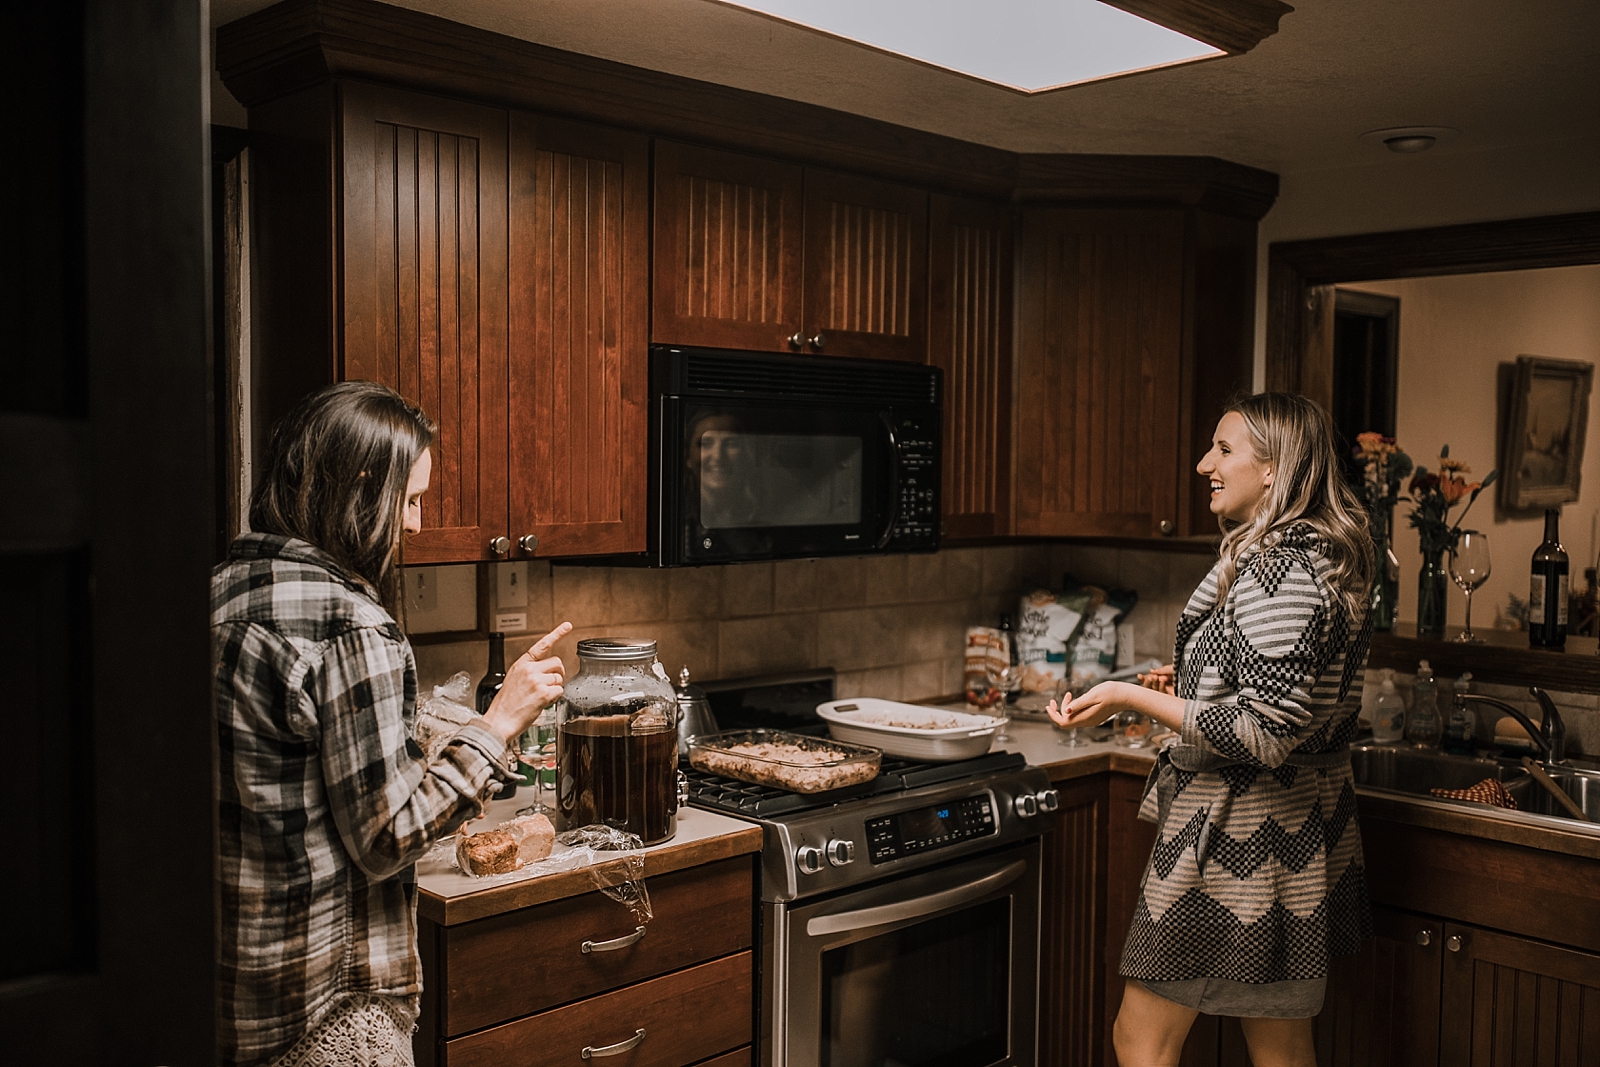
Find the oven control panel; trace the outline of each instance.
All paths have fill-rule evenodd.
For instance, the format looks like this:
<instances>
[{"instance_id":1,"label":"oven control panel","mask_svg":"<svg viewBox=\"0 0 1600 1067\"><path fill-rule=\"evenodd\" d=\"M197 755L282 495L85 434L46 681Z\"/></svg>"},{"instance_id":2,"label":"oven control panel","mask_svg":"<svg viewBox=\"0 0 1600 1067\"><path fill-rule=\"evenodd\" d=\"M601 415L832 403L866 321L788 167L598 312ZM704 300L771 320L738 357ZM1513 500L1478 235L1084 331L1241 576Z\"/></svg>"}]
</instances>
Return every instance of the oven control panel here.
<instances>
[{"instance_id":1,"label":"oven control panel","mask_svg":"<svg viewBox=\"0 0 1600 1067\"><path fill-rule=\"evenodd\" d=\"M944 803L925 806L870 820L865 823L870 861L875 865L996 833L996 817L990 794L983 793Z\"/></svg>"}]
</instances>

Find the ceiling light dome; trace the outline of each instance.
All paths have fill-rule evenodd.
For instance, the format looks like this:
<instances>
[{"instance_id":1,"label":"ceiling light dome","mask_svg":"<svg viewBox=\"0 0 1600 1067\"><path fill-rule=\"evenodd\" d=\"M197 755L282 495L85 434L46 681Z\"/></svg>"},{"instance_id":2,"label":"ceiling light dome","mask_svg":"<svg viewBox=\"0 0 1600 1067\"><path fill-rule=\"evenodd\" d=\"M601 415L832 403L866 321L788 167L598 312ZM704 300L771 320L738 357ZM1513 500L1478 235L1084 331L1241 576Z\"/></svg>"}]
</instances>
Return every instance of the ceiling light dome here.
<instances>
[{"instance_id":1,"label":"ceiling light dome","mask_svg":"<svg viewBox=\"0 0 1600 1067\"><path fill-rule=\"evenodd\" d=\"M1411 126L1386 128L1369 131L1359 136L1361 140L1382 145L1390 151L1401 154L1415 154L1423 152L1444 141L1451 139L1460 132L1455 128L1439 126Z\"/></svg>"}]
</instances>

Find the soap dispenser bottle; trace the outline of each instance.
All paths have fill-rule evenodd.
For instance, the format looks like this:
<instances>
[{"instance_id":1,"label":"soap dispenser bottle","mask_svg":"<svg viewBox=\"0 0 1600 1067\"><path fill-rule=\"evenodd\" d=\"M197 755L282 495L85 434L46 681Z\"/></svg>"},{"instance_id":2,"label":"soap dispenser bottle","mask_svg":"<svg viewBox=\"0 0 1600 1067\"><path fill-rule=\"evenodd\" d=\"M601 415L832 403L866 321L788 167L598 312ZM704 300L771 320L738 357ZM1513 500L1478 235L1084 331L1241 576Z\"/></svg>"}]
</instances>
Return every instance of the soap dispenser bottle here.
<instances>
[{"instance_id":1,"label":"soap dispenser bottle","mask_svg":"<svg viewBox=\"0 0 1600 1067\"><path fill-rule=\"evenodd\" d=\"M1386 668L1381 671L1382 678L1378 695L1374 704L1371 720L1374 741L1380 744L1392 744L1402 740L1405 722L1405 705L1395 686L1393 669Z\"/></svg>"},{"instance_id":2,"label":"soap dispenser bottle","mask_svg":"<svg viewBox=\"0 0 1600 1067\"><path fill-rule=\"evenodd\" d=\"M1440 742L1442 733L1442 721L1438 706L1433 672L1428 660L1421 660L1416 674L1412 707L1406 721L1405 739L1418 748L1437 748Z\"/></svg>"},{"instance_id":3,"label":"soap dispenser bottle","mask_svg":"<svg viewBox=\"0 0 1600 1067\"><path fill-rule=\"evenodd\" d=\"M1445 727L1442 747L1445 752L1470 756L1476 754L1477 740L1476 736L1477 728L1476 716L1469 703L1463 698L1471 692L1471 672L1464 672L1453 684L1454 696L1451 711Z\"/></svg>"}]
</instances>

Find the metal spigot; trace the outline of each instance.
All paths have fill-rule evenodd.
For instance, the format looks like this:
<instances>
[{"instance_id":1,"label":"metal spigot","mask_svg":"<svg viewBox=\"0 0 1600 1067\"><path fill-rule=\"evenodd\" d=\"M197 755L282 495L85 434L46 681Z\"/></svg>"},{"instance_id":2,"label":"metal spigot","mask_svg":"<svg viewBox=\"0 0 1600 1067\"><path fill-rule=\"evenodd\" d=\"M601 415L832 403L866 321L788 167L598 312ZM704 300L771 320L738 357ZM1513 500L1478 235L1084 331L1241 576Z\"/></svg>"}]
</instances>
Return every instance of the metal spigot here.
<instances>
[{"instance_id":1,"label":"metal spigot","mask_svg":"<svg viewBox=\"0 0 1600 1067\"><path fill-rule=\"evenodd\" d=\"M1521 710L1500 700L1476 694L1455 694L1454 700L1457 706L1463 706L1467 703L1480 703L1498 708L1511 716L1524 727L1529 737L1538 748L1546 766L1563 762L1565 758L1566 734L1565 726L1553 701L1547 693L1536 687L1530 687L1529 692L1541 705L1542 721L1537 725Z\"/></svg>"}]
</instances>

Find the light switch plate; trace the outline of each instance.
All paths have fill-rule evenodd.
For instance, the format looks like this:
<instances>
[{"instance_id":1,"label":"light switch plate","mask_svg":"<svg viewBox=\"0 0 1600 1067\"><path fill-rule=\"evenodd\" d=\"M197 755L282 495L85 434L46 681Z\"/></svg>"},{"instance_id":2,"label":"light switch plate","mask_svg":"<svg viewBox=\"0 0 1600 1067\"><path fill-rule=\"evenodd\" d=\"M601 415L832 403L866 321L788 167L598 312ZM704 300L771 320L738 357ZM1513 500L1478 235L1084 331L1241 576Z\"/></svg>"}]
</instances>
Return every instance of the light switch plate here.
<instances>
[{"instance_id":1,"label":"light switch plate","mask_svg":"<svg viewBox=\"0 0 1600 1067\"><path fill-rule=\"evenodd\" d=\"M496 563L496 594L495 601L497 609L525 608L528 603L528 567L526 561Z\"/></svg>"},{"instance_id":2,"label":"light switch plate","mask_svg":"<svg viewBox=\"0 0 1600 1067\"><path fill-rule=\"evenodd\" d=\"M431 567L414 567L406 569L404 579L406 609L410 612L430 613L437 610L438 602L438 586L436 570Z\"/></svg>"},{"instance_id":3,"label":"light switch plate","mask_svg":"<svg viewBox=\"0 0 1600 1067\"><path fill-rule=\"evenodd\" d=\"M412 634L471 631L477 629L477 567L473 565L450 566L414 566L405 568L402 579L405 630Z\"/></svg>"}]
</instances>

